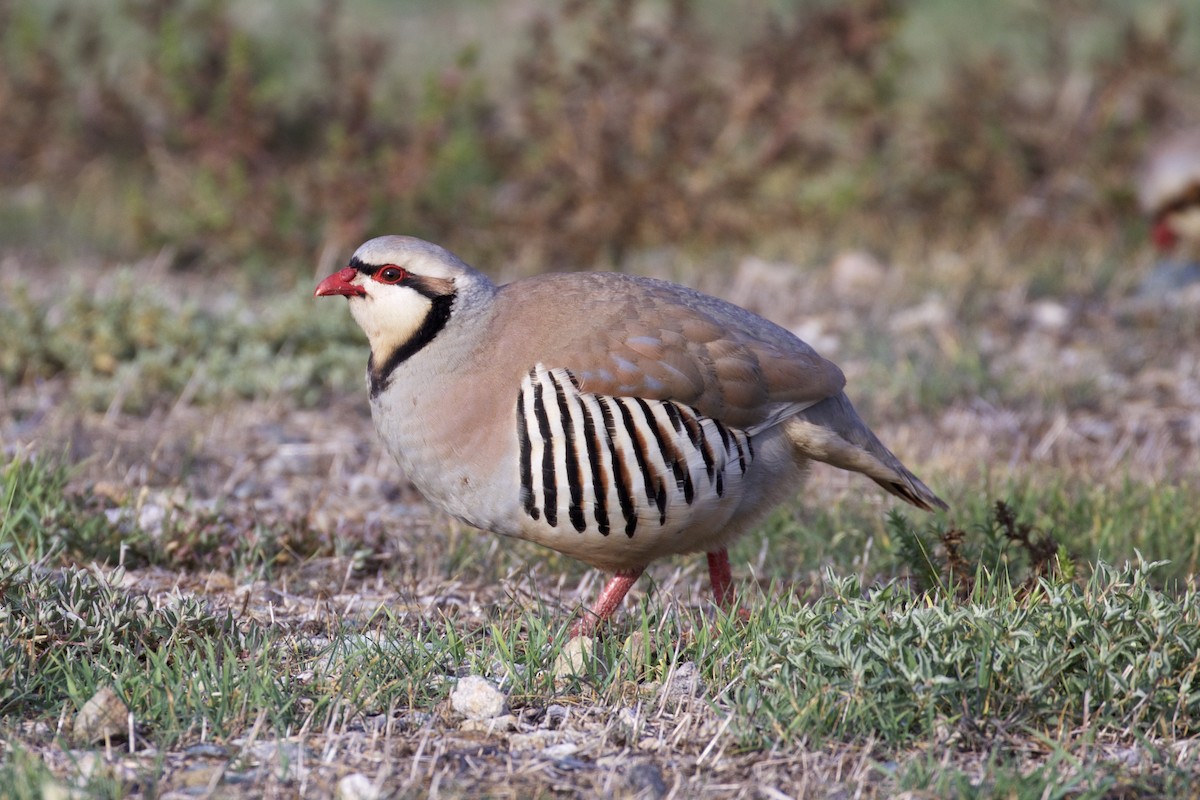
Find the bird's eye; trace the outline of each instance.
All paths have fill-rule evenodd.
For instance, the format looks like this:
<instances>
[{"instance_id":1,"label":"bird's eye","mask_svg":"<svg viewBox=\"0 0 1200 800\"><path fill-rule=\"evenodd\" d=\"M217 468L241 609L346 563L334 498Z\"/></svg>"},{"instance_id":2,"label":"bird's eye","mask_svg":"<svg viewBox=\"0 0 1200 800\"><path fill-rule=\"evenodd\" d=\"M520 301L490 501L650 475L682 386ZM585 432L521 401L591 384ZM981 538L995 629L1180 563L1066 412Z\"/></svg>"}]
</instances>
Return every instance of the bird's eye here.
<instances>
[{"instance_id":1,"label":"bird's eye","mask_svg":"<svg viewBox=\"0 0 1200 800\"><path fill-rule=\"evenodd\" d=\"M378 281L383 283L392 284L398 283L405 278L407 273L402 269L393 265L389 265L380 269L374 277Z\"/></svg>"}]
</instances>

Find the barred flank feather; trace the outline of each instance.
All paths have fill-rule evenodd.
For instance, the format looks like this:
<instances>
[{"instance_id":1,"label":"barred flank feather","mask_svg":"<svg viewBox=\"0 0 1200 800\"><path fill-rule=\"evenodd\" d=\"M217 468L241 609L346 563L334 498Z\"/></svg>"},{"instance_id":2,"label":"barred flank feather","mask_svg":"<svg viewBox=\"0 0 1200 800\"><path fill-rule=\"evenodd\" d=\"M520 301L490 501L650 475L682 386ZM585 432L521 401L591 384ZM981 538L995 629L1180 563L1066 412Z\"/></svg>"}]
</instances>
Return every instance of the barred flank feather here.
<instances>
[{"instance_id":1,"label":"barred flank feather","mask_svg":"<svg viewBox=\"0 0 1200 800\"><path fill-rule=\"evenodd\" d=\"M749 434L701 415L695 409L675 402L595 395L581 392L573 373L564 369L548 370L539 363L523 380L516 404L522 506L526 514L555 528L564 516L578 533L595 532L606 536L616 527L632 538L642 524L661 528L674 524L672 509L691 507L704 492L722 496L731 477L742 477L754 460Z\"/></svg>"}]
</instances>

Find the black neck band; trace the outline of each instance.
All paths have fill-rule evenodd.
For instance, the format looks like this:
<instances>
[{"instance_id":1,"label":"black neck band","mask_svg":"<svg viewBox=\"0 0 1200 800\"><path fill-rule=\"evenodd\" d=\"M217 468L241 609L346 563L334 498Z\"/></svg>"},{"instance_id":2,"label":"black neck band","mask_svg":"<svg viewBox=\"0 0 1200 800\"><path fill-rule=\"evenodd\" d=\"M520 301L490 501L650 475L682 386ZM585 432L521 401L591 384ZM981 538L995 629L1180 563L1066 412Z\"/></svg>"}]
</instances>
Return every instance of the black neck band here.
<instances>
[{"instance_id":1,"label":"black neck band","mask_svg":"<svg viewBox=\"0 0 1200 800\"><path fill-rule=\"evenodd\" d=\"M388 387L393 373L404 362L432 341L444 327L450 318L456 294L431 295L421 292L431 300L431 308L421 325L409 339L386 355L381 364L376 363L376 353L372 353L368 362L368 373L371 399L374 399ZM420 287L414 286L417 291L421 291Z\"/></svg>"}]
</instances>

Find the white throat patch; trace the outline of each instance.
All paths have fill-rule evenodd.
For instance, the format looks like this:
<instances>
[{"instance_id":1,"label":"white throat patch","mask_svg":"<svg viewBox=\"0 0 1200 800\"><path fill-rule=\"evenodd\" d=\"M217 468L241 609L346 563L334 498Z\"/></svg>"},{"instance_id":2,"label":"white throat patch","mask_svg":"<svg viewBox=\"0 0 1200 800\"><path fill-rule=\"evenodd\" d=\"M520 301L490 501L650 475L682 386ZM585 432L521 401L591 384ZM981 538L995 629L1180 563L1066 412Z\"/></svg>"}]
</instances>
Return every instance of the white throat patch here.
<instances>
[{"instance_id":1,"label":"white throat patch","mask_svg":"<svg viewBox=\"0 0 1200 800\"><path fill-rule=\"evenodd\" d=\"M378 284L368 279L366 286L367 295L352 299L349 305L354 319L366 334L373 353L385 355L401 347L413 338L432 309L432 301L411 287Z\"/></svg>"}]
</instances>

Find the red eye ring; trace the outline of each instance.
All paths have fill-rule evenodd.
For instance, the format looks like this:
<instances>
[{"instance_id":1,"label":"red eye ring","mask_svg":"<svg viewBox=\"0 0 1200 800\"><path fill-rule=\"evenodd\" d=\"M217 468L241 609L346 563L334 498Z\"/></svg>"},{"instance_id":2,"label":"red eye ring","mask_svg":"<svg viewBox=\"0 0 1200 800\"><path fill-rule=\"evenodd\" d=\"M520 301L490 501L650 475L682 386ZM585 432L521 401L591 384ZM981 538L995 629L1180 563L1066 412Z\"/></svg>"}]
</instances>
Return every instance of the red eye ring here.
<instances>
[{"instance_id":1,"label":"red eye ring","mask_svg":"<svg viewBox=\"0 0 1200 800\"><path fill-rule=\"evenodd\" d=\"M376 272L373 277L376 281L387 284L396 284L403 280L408 276L405 270L394 265L385 265Z\"/></svg>"}]
</instances>

